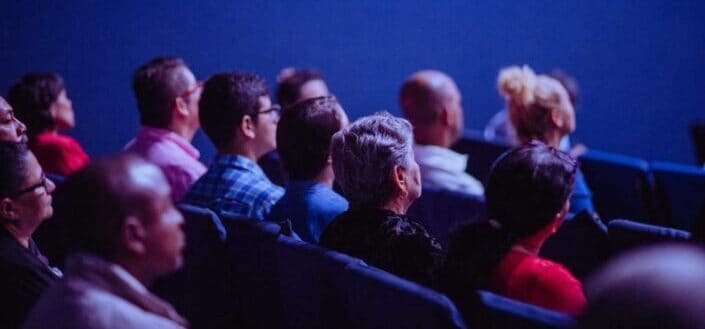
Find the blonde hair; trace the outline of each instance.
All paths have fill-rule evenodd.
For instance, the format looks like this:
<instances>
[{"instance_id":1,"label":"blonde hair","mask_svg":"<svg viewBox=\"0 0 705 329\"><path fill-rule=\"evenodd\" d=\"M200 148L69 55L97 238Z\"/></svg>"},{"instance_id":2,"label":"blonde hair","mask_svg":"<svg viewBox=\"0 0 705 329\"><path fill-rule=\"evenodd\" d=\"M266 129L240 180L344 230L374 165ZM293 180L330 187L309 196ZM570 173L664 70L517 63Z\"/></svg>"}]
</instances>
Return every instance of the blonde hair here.
<instances>
[{"instance_id":1,"label":"blonde hair","mask_svg":"<svg viewBox=\"0 0 705 329\"><path fill-rule=\"evenodd\" d=\"M533 139L543 140L546 131L552 127L551 112L561 106L559 88L563 88L558 81L545 75L537 75L528 65L520 66L513 66L502 69L499 74L497 82L500 94L507 100L507 107L510 121L516 130L519 141L523 143Z\"/></svg>"}]
</instances>

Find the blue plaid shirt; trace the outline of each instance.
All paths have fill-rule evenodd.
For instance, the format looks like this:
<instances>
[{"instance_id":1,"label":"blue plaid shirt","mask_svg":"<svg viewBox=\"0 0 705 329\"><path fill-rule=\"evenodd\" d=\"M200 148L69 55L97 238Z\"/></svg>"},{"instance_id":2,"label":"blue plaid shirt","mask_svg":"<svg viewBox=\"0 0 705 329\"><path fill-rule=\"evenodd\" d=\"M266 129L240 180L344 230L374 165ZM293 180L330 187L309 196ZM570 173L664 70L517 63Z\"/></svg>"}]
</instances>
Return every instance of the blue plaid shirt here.
<instances>
[{"instance_id":1,"label":"blue plaid shirt","mask_svg":"<svg viewBox=\"0 0 705 329\"><path fill-rule=\"evenodd\" d=\"M218 154L204 175L196 181L180 202L211 209L220 216L236 215L258 220L264 220L273 206L284 194L284 189L271 183L259 166L247 158L239 155Z\"/></svg>"}]
</instances>

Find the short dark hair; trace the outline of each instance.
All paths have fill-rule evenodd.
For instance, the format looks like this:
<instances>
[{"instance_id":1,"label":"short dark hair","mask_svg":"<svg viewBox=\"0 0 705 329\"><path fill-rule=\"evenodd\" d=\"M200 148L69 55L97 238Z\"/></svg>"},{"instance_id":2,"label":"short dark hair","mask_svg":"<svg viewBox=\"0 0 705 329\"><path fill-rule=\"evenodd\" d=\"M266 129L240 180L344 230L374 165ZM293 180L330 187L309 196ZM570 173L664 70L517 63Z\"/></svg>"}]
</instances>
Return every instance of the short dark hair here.
<instances>
[{"instance_id":1,"label":"short dark hair","mask_svg":"<svg viewBox=\"0 0 705 329\"><path fill-rule=\"evenodd\" d=\"M24 123L27 127L29 135L35 135L45 131L54 129L56 126L55 120L50 111L51 105L55 102L62 91L65 90L65 85L61 76L56 73L48 72L35 72L26 74L9 89L7 100L14 109L17 118Z\"/></svg>"},{"instance_id":2,"label":"short dark hair","mask_svg":"<svg viewBox=\"0 0 705 329\"><path fill-rule=\"evenodd\" d=\"M140 123L149 126L164 128L168 126L172 117L172 106L175 99L189 88L188 82L183 77L182 68L188 69L187 65L181 58L169 56L155 58L138 68L133 75L132 87L135 95L140 116Z\"/></svg>"},{"instance_id":3,"label":"short dark hair","mask_svg":"<svg viewBox=\"0 0 705 329\"><path fill-rule=\"evenodd\" d=\"M330 144L333 134L342 129L343 119L339 103L333 96L326 96L306 100L286 109L283 113L278 123L276 136L277 144L277 149L281 157L282 163L290 179L297 180L311 179L317 176L325 166L328 157L330 153Z\"/></svg>"},{"instance_id":4,"label":"short dark hair","mask_svg":"<svg viewBox=\"0 0 705 329\"><path fill-rule=\"evenodd\" d=\"M117 237L126 217L144 210L147 198L144 192L140 190L129 176L129 166L136 164L146 164L145 160L134 154L122 154L114 156L106 157L92 162L75 174L68 178L62 187L62 202L57 204L56 211L56 217L65 221L70 243L72 248L80 251L89 252L108 259L115 258L119 243Z\"/></svg>"},{"instance_id":5,"label":"short dark hair","mask_svg":"<svg viewBox=\"0 0 705 329\"><path fill-rule=\"evenodd\" d=\"M269 95L269 91L265 81L257 75L246 73L219 73L208 79L204 85L199 104L199 117L202 129L210 139L216 148L226 147L230 144L240 123L245 115L249 115L256 124L257 120L257 112L260 105L259 101L260 97Z\"/></svg>"},{"instance_id":6,"label":"short dark hair","mask_svg":"<svg viewBox=\"0 0 705 329\"><path fill-rule=\"evenodd\" d=\"M27 163L26 159L29 153L29 149L25 143L19 143L7 141L0 141L0 197L6 197L17 191L23 183L27 175Z\"/></svg>"},{"instance_id":7,"label":"short dark hair","mask_svg":"<svg viewBox=\"0 0 705 329\"><path fill-rule=\"evenodd\" d=\"M314 80L323 80L321 73L314 69L291 69L291 72L280 77L277 86L277 102L283 109L293 105L299 101L301 96L300 92L303 85L308 82Z\"/></svg>"}]
</instances>

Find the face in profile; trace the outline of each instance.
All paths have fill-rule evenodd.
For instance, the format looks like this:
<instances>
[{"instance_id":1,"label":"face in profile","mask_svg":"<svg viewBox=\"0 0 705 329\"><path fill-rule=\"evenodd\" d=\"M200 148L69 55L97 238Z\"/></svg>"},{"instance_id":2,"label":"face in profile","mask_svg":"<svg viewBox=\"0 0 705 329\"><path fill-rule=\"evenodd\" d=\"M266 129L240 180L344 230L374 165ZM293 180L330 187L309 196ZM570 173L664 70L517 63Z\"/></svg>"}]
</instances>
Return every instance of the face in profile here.
<instances>
[{"instance_id":1,"label":"face in profile","mask_svg":"<svg viewBox=\"0 0 705 329\"><path fill-rule=\"evenodd\" d=\"M197 81L193 73L187 68L183 66L183 78L187 81L188 87L184 93L179 96L184 102L189 112L190 126L196 130L200 125L199 120L199 109L198 105L203 88L203 84L201 82Z\"/></svg>"},{"instance_id":2,"label":"face in profile","mask_svg":"<svg viewBox=\"0 0 705 329\"><path fill-rule=\"evenodd\" d=\"M15 117L12 107L6 102L4 98L0 97L0 140L16 142L27 142L26 130L26 126Z\"/></svg>"},{"instance_id":3,"label":"face in profile","mask_svg":"<svg viewBox=\"0 0 705 329\"><path fill-rule=\"evenodd\" d=\"M328 88L326 84L323 80L317 79L313 79L315 80L310 80L305 83L300 87L299 94L299 101L326 96L330 95Z\"/></svg>"},{"instance_id":4,"label":"face in profile","mask_svg":"<svg viewBox=\"0 0 705 329\"><path fill-rule=\"evenodd\" d=\"M447 83L446 92L446 100L445 105L449 111L450 117L450 127L452 131L455 141L461 136L464 126L464 120L462 104L461 105L462 97L456 85L452 80L448 79Z\"/></svg>"},{"instance_id":5,"label":"face in profile","mask_svg":"<svg viewBox=\"0 0 705 329\"><path fill-rule=\"evenodd\" d=\"M556 79L548 78L543 80L549 90L557 96L557 103L554 111L557 111L560 118L557 122L553 121L562 134L565 135L572 133L576 127L574 109L566 90Z\"/></svg>"},{"instance_id":6,"label":"face in profile","mask_svg":"<svg viewBox=\"0 0 705 329\"><path fill-rule=\"evenodd\" d=\"M259 101L260 107L257 111L257 122L255 128L255 140L256 150L258 151L258 155L262 155L276 148L276 130L279 119L279 111L272 111L272 104L269 96L260 96Z\"/></svg>"},{"instance_id":7,"label":"face in profile","mask_svg":"<svg viewBox=\"0 0 705 329\"><path fill-rule=\"evenodd\" d=\"M50 111L59 130L64 129L71 128L75 126L74 112L72 106L72 102L68 97L65 89L60 92L56 100L51 106Z\"/></svg>"},{"instance_id":8,"label":"face in profile","mask_svg":"<svg viewBox=\"0 0 705 329\"><path fill-rule=\"evenodd\" d=\"M160 275L171 272L179 268L183 262L182 251L185 246L185 236L182 230L183 216L175 207L171 199L169 186L160 170L155 166L148 164L140 164L131 170L134 178L135 176L145 195L144 208L141 214L145 232L144 238L145 252L144 256L147 264L152 267L151 272Z\"/></svg>"},{"instance_id":9,"label":"face in profile","mask_svg":"<svg viewBox=\"0 0 705 329\"><path fill-rule=\"evenodd\" d=\"M408 200L409 204L420 197L422 188L420 170L418 163L415 160L413 152L410 152L410 161L409 166L406 170L405 175L405 181L407 186L408 192Z\"/></svg>"},{"instance_id":10,"label":"face in profile","mask_svg":"<svg viewBox=\"0 0 705 329\"><path fill-rule=\"evenodd\" d=\"M51 194L55 189L54 183L46 177L35 156L30 151L25 158L25 165L26 171L24 179L21 185L9 196L3 200L3 210L5 213L2 217L10 217L7 219L21 221L28 226L36 228L39 224L53 215L52 200Z\"/></svg>"}]
</instances>

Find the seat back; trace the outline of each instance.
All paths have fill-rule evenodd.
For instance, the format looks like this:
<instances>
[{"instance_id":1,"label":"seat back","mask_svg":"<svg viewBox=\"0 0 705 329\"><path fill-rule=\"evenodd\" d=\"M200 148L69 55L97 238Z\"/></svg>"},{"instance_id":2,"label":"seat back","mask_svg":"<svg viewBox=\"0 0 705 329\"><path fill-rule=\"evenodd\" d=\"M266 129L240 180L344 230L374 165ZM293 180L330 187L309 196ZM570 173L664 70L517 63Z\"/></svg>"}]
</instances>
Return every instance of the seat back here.
<instances>
[{"instance_id":1,"label":"seat back","mask_svg":"<svg viewBox=\"0 0 705 329\"><path fill-rule=\"evenodd\" d=\"M482 133L477 131L468 130L463 133L461 139L451 148L457 152L468 155L468 163L466 171L471 175L480 180L484 183L490 171L491 166L500 155L511 148L510 144L497 140L490 141L485 139Z\"/></svg>"},{"instance_id":2,"label":"seat back","mask_svg":"<svg viewBox=\"0 0 705 329\"><path fill-rule=\"evenodd\" d=\"M346 328L362 329L375 328L465 328L464 321L452 302L444 295L376 268L358 264L350 264L344 278L347 312L345 323L340 323Z\"/></svg>"},{"instance_id":3,"label":"seat back","mask_svg":"<svg viewBox=\"0 0 705 329\"><path fill-rule=\"evenodd\" d=\"M611 221L608 225L608 235L613 255L633 248L645 245L663 242L684 242L690 240L691 233L677 229L641 223L629 220L619 219Z\"/></svg>"},{"instance_id":4,"label":"seat back","mask_svg":"<svg viewBox=\"0 0 705 329\"><path fill-rule=\"evenodd\" d=\"M494 294L489 291L478 291L480 303L482 308L483 320L481 327L485 328L502 329L506 328L519 329L529 329L570 328L574 326L575 321L571 316L532 305Z\"/></svg>"},{"instance_id":5,"label":"seat back","mask_svg":"<svg viewBox=\"0 0 705 329\"><path fill-rule=\"evenodd\" d=\"M422 223L432 236L436 237L443 246L447 246L449 232L462 222L476 222L484 220L486 214L484 200L482 197L474 196L456 192L443 190L424 188L421 197L415 201L409 209L407 213L409 217Z\"/></svg>"},{"instance_id":6,"label":"seat back","mask_svg":"<svg viewBox=\"0 0 705 329\"><path fill-rule=\"evenodd\" d=\"M592 192L592 198L598 212L602 218L639 218L652 219L652 186L647 162L637 158L591 150L580 157L580 167Z\"/></svg>"},{"instance_id":7,"label":"seat back","mask_svg":"<svg viewBox=\"0 0 705 329\"><path fill-rule=\"evenodd\" d=\"M690 230L692 221L696 218L705 198L705 169L696 167L663 162L656 162L651 164L651 170L653 174L656 188L656 194L658 211L662 218L662 222L666 225L676 228L686 230Z\"/></svg>"},{"instance_id":8,"label":"seat back","mask_svg":"<svg viewBox=\"0 0 705 329\"><path fill-rule=\"evenodd\" d=\"M153 291L174 305L178 311L188 319L193 327L210 328L228 325L234 321L237 315L233 311L235 304L234 292L231 284L232 274L225 247L226 231L218 216L210 210L189 205L182 204L178 206L184 216L184 224L183 229L186 236L186 246L183 253L184 261L182 268L176 272L160 279L153 285Z\"/></svg>"},{"instance_id":9,"label":"seat back","mask_svg":"<svg viewBox=\"0 0 705 329\"><path fill-rule=\"evenodd\" d=\"M697 163L695 164L701 166L705 165L705 120L701 120L692 123L690 127L690 133L692 141L694 146Z\"/></svg>"}]
</instances>

